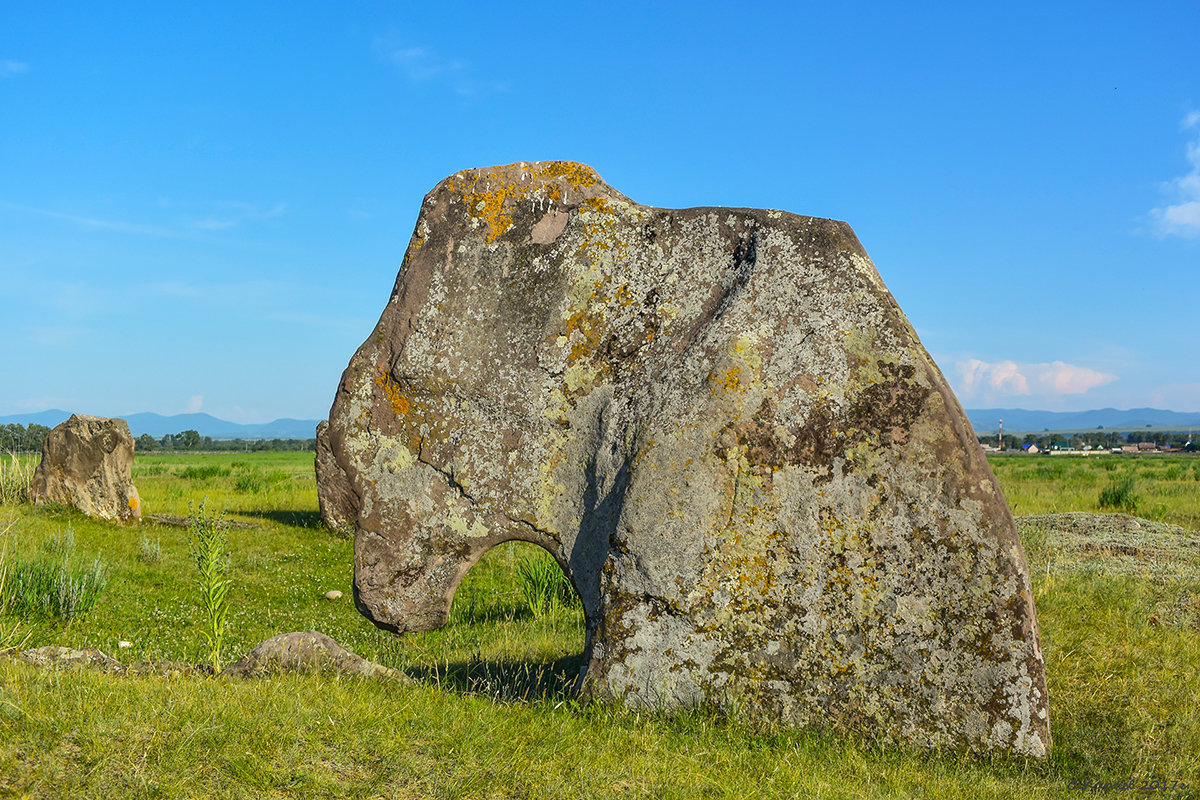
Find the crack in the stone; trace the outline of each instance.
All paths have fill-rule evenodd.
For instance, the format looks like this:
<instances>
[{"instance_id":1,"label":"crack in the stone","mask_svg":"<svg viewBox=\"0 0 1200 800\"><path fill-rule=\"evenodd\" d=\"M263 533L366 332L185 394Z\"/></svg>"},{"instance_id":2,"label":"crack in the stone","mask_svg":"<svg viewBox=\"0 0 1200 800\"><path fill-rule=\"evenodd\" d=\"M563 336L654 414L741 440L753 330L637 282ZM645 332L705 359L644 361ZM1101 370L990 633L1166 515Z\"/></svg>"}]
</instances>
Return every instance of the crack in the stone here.
<instances>
[{"instance_id":1,"label":"crack in the stone","mask_svg":"<svg viewBox=\"0 0 1200 800\"><path fill-rule=\"evenodd\" d=\"M440 467L425 457L424 452L424 437L418 438L417 458L418 462L426 465L445 478L448 484L463 498L469 502L474 503L475 499L457 479L452 469L450 470Z\"/></svg>"},{"instance_id":2,"label":"crack in the stone","mask_svg":"<svg viewBox=\"0 0 1200 800\"><path fill-rule=\"evenodd\" d=\"M526 527L533 532L553 539L558 539L552 533L539 527L525 519L512 516L511 514L505 513L506 518L513 522Z\"/></svg>"}]
</instances>

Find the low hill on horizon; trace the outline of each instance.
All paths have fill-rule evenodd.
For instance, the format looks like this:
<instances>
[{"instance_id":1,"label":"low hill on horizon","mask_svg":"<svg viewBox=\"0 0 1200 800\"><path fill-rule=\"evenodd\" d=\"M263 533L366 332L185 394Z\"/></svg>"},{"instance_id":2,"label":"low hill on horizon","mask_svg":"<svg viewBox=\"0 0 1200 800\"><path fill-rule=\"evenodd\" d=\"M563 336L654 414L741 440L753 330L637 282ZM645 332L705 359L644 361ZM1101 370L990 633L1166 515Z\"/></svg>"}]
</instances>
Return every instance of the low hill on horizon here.
<instances>
[{"instance_id":1,"label":"low hill on horizon","mask_svg":"<svg viewBox=\"0 0 1200 800\"><path fill-rule=\"evenodd\" d=\"M318 421L281 418L265 423L240 424L220 419L206 413L163 415L147 412L118 416L128 423L132 434L135 438L144 434L157 438L170 434L174 435L185 430L196 430L200 435L218 439L310 439L315 437L315 429ZM69 418L72 413L57 408L46 411L0 417L0 425L9 424L29 425L36 424L54 427Z\"/></svg>"},{"instance_id":2,"label":"low hill on horizon","mask_svg":"<svg viewBox=\"0 0 1200 800\"><path fill-rule=\"evenodd\" d=\"M1130 430L1148 427L1161 429L1200 430L1200 412L1185 412L1148 408L1122 410L1110 408L1075 412L1062 412L1004 408L965 409L973 429L978 433L995 431L1000 420L1004 420L1005 431L1016 433L1099 429ZM264 423L234 423L203 413L170 415L142 412L123 416L135 437L148 434L156 438L186 430L196 430L200 435L218 439L314 439L317 420L282 418ZM57 408L46 411L0 417L0 424L37 424L53 427L66 420L72 413Z\"/></svg>"},{"instance_id":3,"label":"low hill on horizon","mask_svg":"<svg viewBox=\"0 0 1200 800\"><path fill-rule=\"evenodd\" d=\"M977 433L996 431L999 420L1003 420L1005 430L1013 433L1026 432L1085 430L1102 428L1112 430L1132 430L1146 427L1186 430L1190 428L1200 430L1200 412L1181 412L1149 408L1121 410L1109 408L1089 411L1061 412L1017 409L994 409L966 409L968 418Z\"/></svg>"}]
</instances>

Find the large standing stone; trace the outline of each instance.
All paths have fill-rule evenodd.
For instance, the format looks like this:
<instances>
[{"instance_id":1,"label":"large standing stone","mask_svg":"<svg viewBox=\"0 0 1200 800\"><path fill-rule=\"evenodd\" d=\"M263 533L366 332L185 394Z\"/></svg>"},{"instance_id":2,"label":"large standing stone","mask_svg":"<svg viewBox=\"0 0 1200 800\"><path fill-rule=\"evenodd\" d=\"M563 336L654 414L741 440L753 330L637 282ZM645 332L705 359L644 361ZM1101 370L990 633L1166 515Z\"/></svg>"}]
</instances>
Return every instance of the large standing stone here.
<instances>
[{"instance_id":1,"label":"large standing stone","mask_svg":"<svg viewBox=\"0 0 1200 800\"><path fill-rule=\"evenodd\" d=\"M52 430L44 441L41 461L34 474L31 492L32 499L36 504L55 503L74 506L87 515L114 520L141 520L140 498L131 478L134 449L134 442L126 422L121 419L112 419L76 414Z\"/></svg>"},{"instance_id":2,"label":"large standing stone","mask_svg":"<svg viewBox=\"0 0 1200 800\"><path fill-rule=\"evenodd\" d=\"M631 706L733 705L793 723L832 723L900 742L1044 755L1050 742L1044 670L1027 568L1011 515L955 398L847 224L768 210L705 208L670 210L640 206L609 187L585 165L551 162L464 171L444 180L427 196L392 295L377 326L347 367L318 444L318 481L325 521L355 525L355 598L361 610L379 626L403 633L442 626L460 580L483 553L503 540L530 540L554 554L582 597L588 626L585 691L617 697Z\"/></svg>"}]
</instances>

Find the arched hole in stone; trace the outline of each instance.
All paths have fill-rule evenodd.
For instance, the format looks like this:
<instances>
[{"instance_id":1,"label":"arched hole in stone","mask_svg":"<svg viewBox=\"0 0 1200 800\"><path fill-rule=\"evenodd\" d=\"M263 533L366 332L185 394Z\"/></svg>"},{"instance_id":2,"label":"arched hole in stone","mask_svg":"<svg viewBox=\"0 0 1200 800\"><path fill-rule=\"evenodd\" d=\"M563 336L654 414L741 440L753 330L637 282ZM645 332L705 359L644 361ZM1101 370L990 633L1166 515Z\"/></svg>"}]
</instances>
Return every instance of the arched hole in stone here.
<instances>
[{"instance_id":1,"label":"arched hole in stone","mask_svg":"<svg viewBox=\"0 0 1200 800\"><path fill-rule=\"evenodd\" d=\"M507 541L488 551L472 566L455 593L448 623L439 630L404 636L411 658L407 671L415 678L457 691L509 701L553 700L573 696L582 666L585 643L585 616L580 598L558 562L543 548L524 541Z\"/></svg>"}]
</instances>

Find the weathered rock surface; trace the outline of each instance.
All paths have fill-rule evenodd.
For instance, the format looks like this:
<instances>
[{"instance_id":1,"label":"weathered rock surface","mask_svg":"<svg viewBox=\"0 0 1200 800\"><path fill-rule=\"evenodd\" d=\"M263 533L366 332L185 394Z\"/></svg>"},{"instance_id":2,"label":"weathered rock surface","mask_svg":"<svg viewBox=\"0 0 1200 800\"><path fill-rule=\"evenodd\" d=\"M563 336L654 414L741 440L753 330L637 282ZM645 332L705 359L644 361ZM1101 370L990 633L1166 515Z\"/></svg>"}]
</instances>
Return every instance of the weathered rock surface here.
<instances>
[{"instance_id":1,"label":"weathered rock surface","mask_svg":"<svg viewBox=\"0 0 1200 800\"><path fill-rule=\"evenodd\" d=\"M407 681L407 676L361 657L343 647L330 637L320 632L308 631L283 634L267 639L240 660L225 668L221 674L239 677L254 677L280 672L321 672L330 674L384 677Z\"/></svg>"},{"instance_id":2,"label":"weathered rock surface","mask_svg":"<svg viewBox=\"0 0 1200 800\"><path fill-rule=\"evenodd\" d=\"M1050 742L1044 670L1028 573L1013 520L958 403L847 224L768 210L709 208L670 210L639 206L605 184L585 165L553 161L465 171L444 180L426 198L395 287L376 329L351 359L318 440L317 466L322 515L329 525L355 525L355 601L376 625L400 632L443 626L459 581L484 552L507 539L534 542L554 555L582 597L588 629L584 691L614 696L633 706L674 707L700 703L730 704L796 724L835 724L900 742L1044 755Z\"/></svg>"},{"instance_id":3,"label":"weathered rock surface","mask_svg":"<svg viewBox=\"0 0 1200 800\"><path fill-rule=\"evenodd\" d=\"M60 646L44 646L20 651L20 658L34 665L45 668L81 668L120 673L125 670L125 666L119 661L94 648L78 649Z\"/></svg>"},{"instance_id":4,"label":"weathered rock surface","mask_svg":"<svg viewBox=\"0 0 1200 800\"><path fill-rule=\"evenodd\" d=\"M37 504L56 503L73 506L89 516L121 521L140 520L141 514L140 499L131 477L134 449L134 442L126 422L121 419L112 419L76 414L53 429L44 440L41 462L34 473L30 497Z\"/></svg>"}]
</instances>

